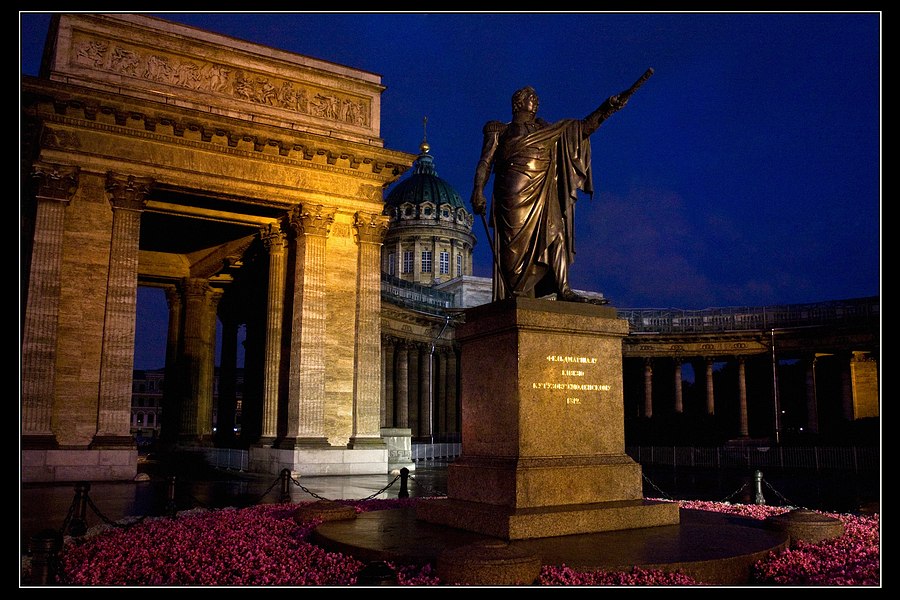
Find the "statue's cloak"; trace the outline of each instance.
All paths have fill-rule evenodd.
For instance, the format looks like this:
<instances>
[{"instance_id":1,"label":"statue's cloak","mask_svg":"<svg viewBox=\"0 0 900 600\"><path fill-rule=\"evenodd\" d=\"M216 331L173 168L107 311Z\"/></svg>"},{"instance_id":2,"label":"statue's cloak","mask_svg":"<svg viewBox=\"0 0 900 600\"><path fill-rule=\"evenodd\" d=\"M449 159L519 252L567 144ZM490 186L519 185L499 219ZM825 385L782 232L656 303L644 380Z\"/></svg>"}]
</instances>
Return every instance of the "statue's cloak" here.
<instances>
[{"instance_id":1,"label":"statue's cloak","mask_svg":"<svg viewBox=\"0 0 900 600\"><path fill-rule=\"evenodd\" d=\"M568 264L573 264L575 252L574 211L578 190L593 195L590 137L583 137L581 120L568 119L551 124L539 120L537 130L519 137L502 139L511 131L509 126L498 132L500 145L492 166L495 174L491 218L497 254L494 278L494 301L514 295L539 297L558 291L547 248L560 239L565 245Z\"/></svg>"}]
</instances>

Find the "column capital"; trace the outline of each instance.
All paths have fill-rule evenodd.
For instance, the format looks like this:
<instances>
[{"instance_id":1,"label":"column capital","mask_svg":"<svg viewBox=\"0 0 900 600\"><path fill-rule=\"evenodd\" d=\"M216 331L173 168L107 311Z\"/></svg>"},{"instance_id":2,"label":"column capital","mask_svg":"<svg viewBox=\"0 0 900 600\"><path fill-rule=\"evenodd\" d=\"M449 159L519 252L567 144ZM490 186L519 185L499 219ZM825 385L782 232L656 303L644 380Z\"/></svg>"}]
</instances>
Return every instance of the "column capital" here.
<instances>
[{"instance_id":1,"label":"column capital","mask_svg":"<svg viewBox=\"0 0 900 600\"><path fill-rule=\"evenodd\" d=\"M354 216L354 226L357 243L362 243L381 244L383 241L388 229L390 221L389 217L385 215L362 212L357 212Z\"/></svg>"},{"instance_id":2,"label":"column capital","mask_svg":"<svg viewBox=\"0 0 900 600\"><path fill-rule=\"evenodd\" d=\"M313 235L323 237L328 236L335 217L336 209L332 207L327 207L323 205L308 205L304 204L293 209L291 216L291 223L297 234Z\"/></svg>"},{"instance_id":3,"label":"column capital","mask_svg":"<svg viewBox=\"0 0 900 600\"><path fill-rule=\"evenodd\" d=\"M78 167L38 162L32 165L31 177L35 186L37 198L43 200L52 200L68 203L73 197L78 185Z\"/></svg>"},{"instance_id":4,"label":"column capital","mask_svg":"<svg viewBox=\"0 0 900 600\"><path fill-rule=\"evenodd\" d=\"M260 227L260 238L268 252L276 251L284 247L286 236L281 226L277 221Z\"/></svg>"},{"instance_id":5,"label":"column capital","mask_svg":"<svg viewBox=\"0 0 900 600\"><path fill-rule=\"evenodd\" d=\"M204 295L210 292L212 289L207 279L199 278L186 278L182 280L182 285L185 295L192 296Z\"/></svg>"},{"instance_id":6,"label":"column capital","mask_svg":"<svg viewBox=\"0 0 900 600\"><path fill-rule=\"evenodd\" d=\"M130 175L123 175L108 171L107 175L106 190L110 197L110 201L114 208L137 211L142 211L146 205L146 196L150 191L154 182L152 179Z\"/></svg>"}]
</instances>

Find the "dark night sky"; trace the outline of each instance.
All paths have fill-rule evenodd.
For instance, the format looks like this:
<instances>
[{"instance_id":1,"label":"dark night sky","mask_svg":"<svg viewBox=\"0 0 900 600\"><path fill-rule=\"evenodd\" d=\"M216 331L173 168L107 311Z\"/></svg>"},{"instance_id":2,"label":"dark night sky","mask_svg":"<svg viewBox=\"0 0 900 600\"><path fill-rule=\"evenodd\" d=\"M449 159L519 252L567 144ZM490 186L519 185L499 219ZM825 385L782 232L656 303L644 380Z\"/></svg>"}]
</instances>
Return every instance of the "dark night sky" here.
<instances>
[{"instance_id":1,"label":"dark night sky","mask_svg":"<svg viewBox=\"0 0 900 600\"><path fill-rule=\"evenodd\" d=\"M383 84L381 134L387 148L418 154L424 116L437 171L468 202L486 120L510 120L510 94L527 84L536 88L541 100L539 116L548 120L586 116L607 97L626 88L650 66L656 73L592 138L595 195L579 199L576 217L577 258L571 270L572 287L603 292L617 308L754 306L846 299L881 294L881 13L861 13L562 13L558 14L400 13L155 14L181 23L380 74ZM36 75L50 15L20 13L22 74ZM490 275L490 248L477 218L476 275ZM136 368L156 367L158 358L137 356Z\"/></svg>"}]
</instances>

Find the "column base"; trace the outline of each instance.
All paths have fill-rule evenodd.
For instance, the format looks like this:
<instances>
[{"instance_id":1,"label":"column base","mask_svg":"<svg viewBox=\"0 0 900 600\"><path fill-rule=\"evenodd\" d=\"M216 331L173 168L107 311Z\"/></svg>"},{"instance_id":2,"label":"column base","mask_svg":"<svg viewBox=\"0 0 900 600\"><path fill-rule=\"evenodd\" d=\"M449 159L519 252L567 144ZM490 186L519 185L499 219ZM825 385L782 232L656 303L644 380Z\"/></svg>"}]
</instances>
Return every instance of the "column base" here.
<instances>
[{"instance_id":1,"label":"column base","mask_svg":"<svg viewBox=\"0 0 900 600\"><path fill-rule=\"evenodd\" d=\"M179 435L176 447L189 447L193 448L198 447L214 447L215 445L212 436L183 435Z\"/></svg>"},{"instance_id":2,"label":"column base","mask_svg":"<svg viewBox=\"0 0 900 600\"><path fill-rule=\"evenodd\" d=\"M137 445L133 437L129 436L103 435L95 435L93 439L89 445L89 449L93 450L100 449L136 449Z\"/></svg>"},{"instance_id":3,"label":"column base","mask_svg":"<svg viewBox=\"0 0 900 600\"><path fill-rule=\"evenodd\" d=\"M332 448L326 437L286 437L276 441L273 447L283 450L288 450L308 448L321 449Z\"/></svg>"},{"instance_id":4,"label":"column base","mask_svg":"<svg viewBox=\"0 0 900 600\"><path fill-rule=\"evenodd\" d=\"M251 445L252 447L263 448L271 448L276 446L277 439L273 436L264 436Z\"/></svg>"},{"instance_id":5,"label":"column base","mask_svg":"<svg viewBox=\"0 0 900 600\"><path fill-rule=\"evenodd\" d=\"M347 445L348 449L382 449L387 447L387 445L381 437L351 437Z\"/></svg>"},{"instance_id":6,"label":"column base","mask_svg":"<svg viewBox=\"0 0 900 600\"><path fill-rule=\"evenodd\" d=\"M59 448L59 444L54 434L50 433L51 434L23 434L21 437L21 450L54 450Z\"/></svg>"}]
</instances>

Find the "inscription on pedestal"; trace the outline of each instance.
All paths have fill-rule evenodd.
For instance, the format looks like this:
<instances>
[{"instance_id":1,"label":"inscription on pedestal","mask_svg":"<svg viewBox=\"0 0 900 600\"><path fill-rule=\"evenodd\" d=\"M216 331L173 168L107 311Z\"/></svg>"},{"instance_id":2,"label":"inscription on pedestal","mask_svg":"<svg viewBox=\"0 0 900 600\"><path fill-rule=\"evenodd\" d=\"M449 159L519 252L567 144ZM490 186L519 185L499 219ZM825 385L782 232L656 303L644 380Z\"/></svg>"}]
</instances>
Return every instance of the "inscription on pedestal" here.
<instances>
[{"instance_id":1,"label":"inscription on pedestal","mask_svg":"<svg viewBox=\"0 0 900 600\"><path fill-rule=\"evenodd\" d=\"M590 378L597 376L596 369L598 362L597 357L554 355L547 355L546 360L551 363L559 363L563 365L558 371L552 372L560 379L553 381L532 382L532 390L544 390L565 392L565 396L560 393L559 398L565 398L566 405L581 405L584 400L600 400L599 392L608 392L612 389L610 384L600 383Z\"/></svg>"}]
</instances>

